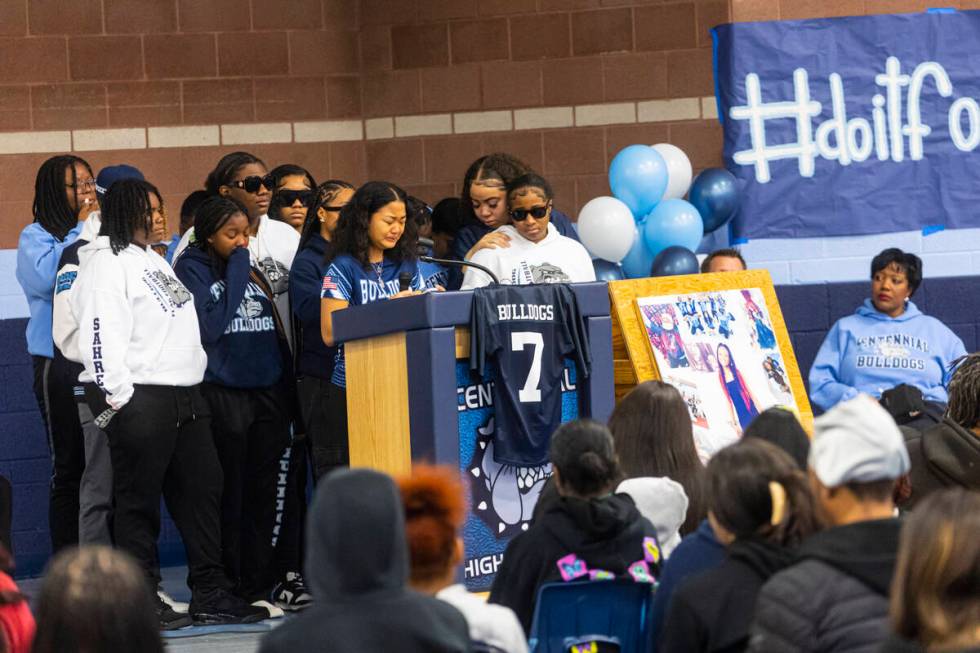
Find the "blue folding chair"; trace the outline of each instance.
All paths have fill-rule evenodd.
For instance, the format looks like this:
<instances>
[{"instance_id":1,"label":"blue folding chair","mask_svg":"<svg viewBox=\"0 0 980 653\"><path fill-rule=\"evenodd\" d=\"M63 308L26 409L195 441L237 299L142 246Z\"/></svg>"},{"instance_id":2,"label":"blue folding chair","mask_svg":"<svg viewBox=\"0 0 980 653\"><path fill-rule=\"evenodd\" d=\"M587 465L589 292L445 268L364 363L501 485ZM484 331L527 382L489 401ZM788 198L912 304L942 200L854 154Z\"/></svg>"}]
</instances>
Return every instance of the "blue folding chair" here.
<instances>
[{"instance_id":1,"label":"blue folding chair","mask_svg":"<svg viewBox=\"0 0 980 653\"><path fill-rule=\"evenodd\" d=\"M530 653L570 653L574 650L599 653L614 651L622 653L646 653L652 650L650 622L654 586L625 579L616 580L559 582L546 584L540 587L529 640Z\"/></svg>"}]
</instances>

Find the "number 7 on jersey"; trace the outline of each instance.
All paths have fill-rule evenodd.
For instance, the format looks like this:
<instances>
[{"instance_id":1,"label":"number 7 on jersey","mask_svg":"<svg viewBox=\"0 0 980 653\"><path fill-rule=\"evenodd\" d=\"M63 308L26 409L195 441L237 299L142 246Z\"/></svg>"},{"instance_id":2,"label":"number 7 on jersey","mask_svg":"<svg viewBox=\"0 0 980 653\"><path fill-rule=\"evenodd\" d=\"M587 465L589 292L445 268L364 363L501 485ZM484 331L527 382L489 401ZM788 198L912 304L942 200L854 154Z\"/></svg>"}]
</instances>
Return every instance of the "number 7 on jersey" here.
<instances>
[{"instance_id":1,"label":"number 7 on jersey","mask_svg":"<svg viewBox=\"0 0 980 653\"><path fill-rule=\"evenodd\" d=\"M539 332L511 332L511 339L512 351L522 351L529 345L533 346L532 359L531 365L523 387L519 390L518 397L520 402L524 403L541 402L540 382L544 344L543 335Z\"/></svg>"}]
</instances>

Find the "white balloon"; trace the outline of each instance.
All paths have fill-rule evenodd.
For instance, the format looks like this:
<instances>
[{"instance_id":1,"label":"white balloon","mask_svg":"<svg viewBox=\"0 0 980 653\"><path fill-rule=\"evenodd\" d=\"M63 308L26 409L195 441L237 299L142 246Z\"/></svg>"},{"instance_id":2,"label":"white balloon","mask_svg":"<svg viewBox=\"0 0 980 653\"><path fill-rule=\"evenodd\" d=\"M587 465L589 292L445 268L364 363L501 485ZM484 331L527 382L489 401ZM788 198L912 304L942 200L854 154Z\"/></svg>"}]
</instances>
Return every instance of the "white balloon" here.
<instances>
[{"instance_id":1,"label":"white balloon","mask_svg":"<svg viewBox=\"0 0 980 653\"><path fill-rule=\"evenodd\" d=\"M668 172L668 183L663 199L681 199L688 191L692 181L692 166L686 154L679 148L669 143L660 143L651 146L662 156L666 163Z\"/></svg>"},{"instance_id":2,"label":"white balloon","mask_svg":"<svg viewBox=\"0 0 980 653\"><path fill-rule=\"evenodd\" d=\"M580 210L577 223L579 236L583 244L594 257L617 263L623 259L630 250L636 237L636 227L632 213L626 204L613 197L602 196L594 198L585 204Z\"/></svg>"}]
</instances>

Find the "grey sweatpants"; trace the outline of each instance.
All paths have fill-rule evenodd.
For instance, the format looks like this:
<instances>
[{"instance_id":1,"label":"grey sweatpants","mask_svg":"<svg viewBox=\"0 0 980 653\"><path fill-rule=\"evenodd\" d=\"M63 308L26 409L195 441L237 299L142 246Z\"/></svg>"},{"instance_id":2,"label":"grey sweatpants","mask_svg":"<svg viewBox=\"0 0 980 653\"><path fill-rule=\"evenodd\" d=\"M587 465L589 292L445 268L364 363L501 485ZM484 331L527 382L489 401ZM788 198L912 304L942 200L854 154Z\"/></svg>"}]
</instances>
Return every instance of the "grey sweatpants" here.
<instances>
[{"instance_id":1,"label":"grey sweatpants","mask_svg":"<svg viewBox=\"0 0 980 653\"><path fill-rule=\"evenodd\" d=\"M84 545L97 544L112 545L111 524L113 505L113 478L107 434L95 425L91 410L85 401L79 401L77 405L84 438L85 466L80 483L79 544Z\"/></svg>"}]
</instances>

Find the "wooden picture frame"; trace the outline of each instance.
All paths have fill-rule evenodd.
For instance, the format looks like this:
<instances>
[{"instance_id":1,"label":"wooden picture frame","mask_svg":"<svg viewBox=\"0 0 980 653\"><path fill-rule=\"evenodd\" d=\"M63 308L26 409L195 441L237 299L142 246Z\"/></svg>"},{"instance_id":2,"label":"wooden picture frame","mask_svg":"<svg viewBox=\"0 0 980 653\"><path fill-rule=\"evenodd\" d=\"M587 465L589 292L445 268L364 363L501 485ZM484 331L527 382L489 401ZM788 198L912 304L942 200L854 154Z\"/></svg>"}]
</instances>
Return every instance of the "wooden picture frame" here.
<instances>
[{"instance_id":1,"label":"wooden picture frame","mask_svg":"<svg viewBox=\"0 0 980 653\"><path fill-rule=\"evenodd\" d=\"M663 378L651 348L649 337L640 316L637 300L650 297L758 289L765 303L778 349L782 357L798 416L807 433L812 433L813 414L796 358L770 275L767 270L747 270L747 271L648 278L609 282L608 286L610 298L613 329L614 378L617 401L639 383Z\"/></svg>"}]
</instances>

